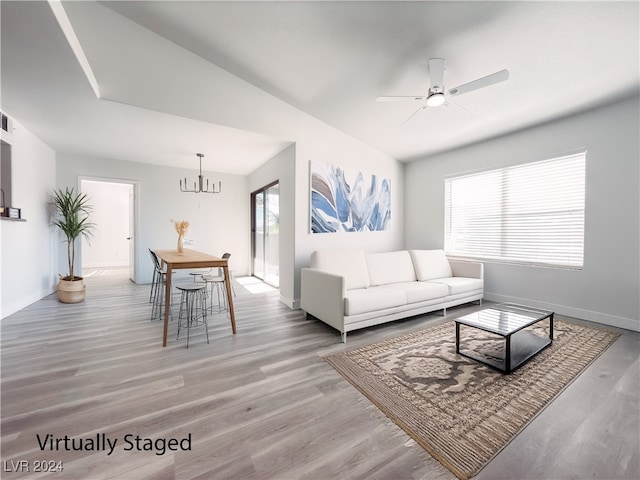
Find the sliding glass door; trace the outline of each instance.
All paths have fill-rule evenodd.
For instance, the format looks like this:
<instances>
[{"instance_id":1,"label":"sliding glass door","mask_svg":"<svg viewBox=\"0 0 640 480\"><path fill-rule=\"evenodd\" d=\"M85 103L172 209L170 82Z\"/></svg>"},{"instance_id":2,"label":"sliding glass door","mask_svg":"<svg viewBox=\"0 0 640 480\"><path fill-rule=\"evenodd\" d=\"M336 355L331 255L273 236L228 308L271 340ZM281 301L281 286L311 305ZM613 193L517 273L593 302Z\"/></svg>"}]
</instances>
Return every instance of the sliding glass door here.
<instances>
[{"instance_id":1,"label":"sliding glass door","mask_svg":"<svg viewBox=\"0 0 640 480\"><path fill-rule=\"evenodd\" d=\"M279 184L276 182L256 191L251 194L252 214L252 249L253 255L252 272L254 276L275 287L279 287Z\"/></svg>"}]
</instances>

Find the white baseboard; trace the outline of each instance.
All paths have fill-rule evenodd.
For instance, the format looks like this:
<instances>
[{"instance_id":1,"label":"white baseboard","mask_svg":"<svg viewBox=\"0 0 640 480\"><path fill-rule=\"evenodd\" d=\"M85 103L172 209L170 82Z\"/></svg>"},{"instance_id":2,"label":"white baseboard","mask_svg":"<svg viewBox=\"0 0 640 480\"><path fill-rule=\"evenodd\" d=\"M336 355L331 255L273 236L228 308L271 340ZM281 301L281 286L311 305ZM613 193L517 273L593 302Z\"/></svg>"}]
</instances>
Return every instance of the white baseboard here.
<instances>
[{"instance_id":1,"label":"white baseboard","mask_svg":"<svg viewBox=\"0 0 640 480\"><path fill-rule=\"evenodd\" d=\"M280 294L279 301L284 304L293 310L296 310L300 308L300 301L287 298L281 295Z\"/></svg>"},{"instance_id":2,"label":"white baseboard","mask_svg":"<svg viewBox=\"0 0 640 480\"><path fill-rule=\"evenodd\" d=\"M18 299L14 299L10 302L4 302L0 310L0 319L3 319L21 310L51 294L56 292L55 286L52 288L46 288L34 294L30 294Z\"/></svg>"},{"instance_id":3,"label":"white baseboard","mask_svg":"<svg viewBox=\"0 0 640 480\"><path fill-rule=\"evenodd\" d=\"M524 298L508 296L486 292L483 295L485 300L497 302L501 303L506 302L516 303L544 309L550 310L558 314L598 323L637 332L640 332L640 321L636 319L628 318L584 309L563 305L542 302Z\"/></svg>"}]
</instances>

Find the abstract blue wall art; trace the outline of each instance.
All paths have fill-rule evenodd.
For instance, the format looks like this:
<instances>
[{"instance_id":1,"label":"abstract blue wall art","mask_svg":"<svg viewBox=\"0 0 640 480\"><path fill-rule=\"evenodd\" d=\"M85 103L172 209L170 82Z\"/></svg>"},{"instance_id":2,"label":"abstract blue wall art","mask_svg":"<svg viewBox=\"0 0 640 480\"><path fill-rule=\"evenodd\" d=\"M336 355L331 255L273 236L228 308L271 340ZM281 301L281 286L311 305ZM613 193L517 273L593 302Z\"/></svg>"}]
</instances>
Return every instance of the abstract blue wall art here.
<instances>
[{"instance_id":1,"label":"abstract blue wall art","mask_svg":"<svg viewBox=\"0 0 640 480\"><path fill-rule=\"evenodd\" d=\"M348 171L333 165L316 162L311 162L310 170L311 176L311 222L311 233L350 232L379 231L390 229L391 205L390 180L373 175L369 175L358 171Z\"/></svg>"}]
</instances>

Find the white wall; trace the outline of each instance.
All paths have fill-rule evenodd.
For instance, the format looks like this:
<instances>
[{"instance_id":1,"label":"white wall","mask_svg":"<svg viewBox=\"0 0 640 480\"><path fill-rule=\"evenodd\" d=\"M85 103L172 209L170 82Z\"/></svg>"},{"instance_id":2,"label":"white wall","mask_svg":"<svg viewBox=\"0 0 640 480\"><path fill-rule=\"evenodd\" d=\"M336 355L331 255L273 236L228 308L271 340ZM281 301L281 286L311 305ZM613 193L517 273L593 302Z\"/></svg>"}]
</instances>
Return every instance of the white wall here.
<instances>
[{"instance_id":1,"label":"white wall","mask_svg":"<svg viewBox=\"0 0 640 480\"><path fill-rule=\"evenodd\" d=\"M0 263L1 267L0 294L0 318L4 318L53 292L57 281L53 267L55 260L54 230L50 223L48 206L51 192L55 186L55 173L56 161L55 152L23 127L18 121L14 119L14 131L11 139L12 145L12 206L22 209L22 216L27 222L0 221Z\"/></svg>"},{"instance_id":2,"label":"white wall","mask_svg":"<svg viewBox=\"0 0 640 480\"><path fill-rule=\"evenodd\" d=\"M91 220L94 224L91 239L82 238L82 268L99 267L129 266L129 227L129 197L133 192L133 185L98 181L82 180L81 192L86 195L92 208Z\"/></svg>"},{"instance_id":3,"label":"white wall","mask_svg":"<svg viewBox=\"0 0 640 480\"><path fill-rule=\"evenodd\" d=\"M486 299L500 301L512 301L551 308L560 313L634 330L640 330L640 268L639 235L640 228L639 175L640 154L639 137L640 126L639 98L635 97L618 103L492 140L411 163L406 168L406 248L444 248L444 176L543 159L583 148L587 148L587 170L584 268L580 270L538 268L490 263L485 264Z\"/></svg>"},{"instance_id":4,"label":"white wall","mask_svg":"<svg viewBox=\"0 0 640 480\"><path fill-rule=\"evenodd\" d=\"M177 234L170 220L187 220L191 223L185 240L192 240L193 244L185 247L218 255L228 251L233 253L229 267L236 276L243 275L249 271L250 251L250 213L249 194L246 177L212 172L202 172L205 177L215 181L222 180L222 194L197 194L180 192L178 181L186 176L190 179L197 177L198 172L194 170L165 167L139 163L65 154L59 154L57 160L57 183L59 187L70 186L77 187L79 177L100 177L138 182L136 245L136 283L149 283L152 277L152 266L148 248L176 248Z\"/></svg>"},{"instance_id":5,"label":"white wall","mask_svg":"<svg viewBox=\"0 0 640 480\"><path fill-rule=\"evenodd\" d=\"M300 269L309 265L310 255L314 250L326 248L361 248L368 252L392 251L402 249L404 245L404 166L394 159L385 155L326 125L324 129L316 128L311 136L302 132L296 142L295 186L295 241L294 306L298 306L300 295ZM389 179L391 187L391 227L389 231L340 233L310 233L310 161L322 162L381 176Z\"/></svg>"},{"instance_id":6,"label":"white wall","mask_svg":"<svg viewBox=\"0 0 640 480\"><path fill-rule=\"evenodd\" d=\"M291 307L294 305L295 249L295 166L296 145L291 145L285 149L268 162L249 175L248 182L250 193L278 180L280 196L279 207L280 215L278 256L279 254L280 298L281 302Z\"/></svg>"},{"instance_id":7,"label":"white wall","mask_svg":"<svg viewBox=\"0 0 640 480\"><path fill-rule=\"evenodd\" d=\"M403 248L404 223L403 166L395 160L374 150L328 125L316 125L307 131L303 126L295 137L295 144L287 148L262 167L249 176L249 190L253 191L276 180L280 180L280 289L281 301L292 308L298 308L300 295L300 269L309 265L311 252L325 248L361 248L368 252L389 251ZM311 161L323 162L382 176L390 179L392 196L392 218L390 231L379 232L310 234L310 165Z\"/></svg>"}]
</instances>

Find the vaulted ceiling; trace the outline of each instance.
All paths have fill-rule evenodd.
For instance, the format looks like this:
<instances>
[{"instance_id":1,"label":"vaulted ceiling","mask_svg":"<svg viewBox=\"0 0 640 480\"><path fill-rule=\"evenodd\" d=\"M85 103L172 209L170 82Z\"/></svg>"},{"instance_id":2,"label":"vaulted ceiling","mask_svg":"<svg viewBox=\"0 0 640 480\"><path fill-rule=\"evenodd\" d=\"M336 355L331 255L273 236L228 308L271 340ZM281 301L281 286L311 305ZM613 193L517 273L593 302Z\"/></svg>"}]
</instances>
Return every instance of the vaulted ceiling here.
<instances>
[{"instance_id":1,"label":"vaulted ceiling","mask_svg":"<svg viewBox=\"0 0 640 480\"><path fill-rule=\"evenodd\" d=\"M47 2L1 1L1 107L54 149L63 152L166 165L197 166L195 152L205 152L204 169L245 175L297 139L301 128L310 131L326 124L400 161L409 161L578 112L638 93L640 86L640 19L638 2L566 2L274 1L193 1L62 2L63 10L96 81L95 91ZM508 81L449 99L444 106L424 109L406 121L423 104L419 102L376 103L377 95L426 96L429 86L428 60L437 57L446 59L445 90L506 68L511 73Z\"/></svg>"}]
</instances>

